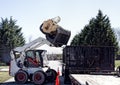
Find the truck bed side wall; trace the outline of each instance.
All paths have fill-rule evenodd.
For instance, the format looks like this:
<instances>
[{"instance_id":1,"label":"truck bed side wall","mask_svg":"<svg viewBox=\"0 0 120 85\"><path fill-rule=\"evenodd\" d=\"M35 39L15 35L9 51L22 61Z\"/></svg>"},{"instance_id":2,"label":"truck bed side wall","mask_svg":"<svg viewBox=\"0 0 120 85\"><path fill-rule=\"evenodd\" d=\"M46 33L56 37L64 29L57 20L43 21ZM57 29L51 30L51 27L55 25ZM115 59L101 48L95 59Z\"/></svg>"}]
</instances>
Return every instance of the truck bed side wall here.
<instances>
[{"instance_id":1,"label":"truck bed side wall","mask_svg":"<svg viewBox=\"0 0 120 85\"><path fill-rule=\"evenodd\" d=\"M108 47L110 46L103 47L87 46L68 46L64 48L63 51L63 63L65 63L66 67L65 65L65 69L69 70L69 73L86 73L100 71L106 71L106 72L110 71L114 71L114 58L115 54L114 56L115 51L114 47Z\"/></svg>"}]
</instances>

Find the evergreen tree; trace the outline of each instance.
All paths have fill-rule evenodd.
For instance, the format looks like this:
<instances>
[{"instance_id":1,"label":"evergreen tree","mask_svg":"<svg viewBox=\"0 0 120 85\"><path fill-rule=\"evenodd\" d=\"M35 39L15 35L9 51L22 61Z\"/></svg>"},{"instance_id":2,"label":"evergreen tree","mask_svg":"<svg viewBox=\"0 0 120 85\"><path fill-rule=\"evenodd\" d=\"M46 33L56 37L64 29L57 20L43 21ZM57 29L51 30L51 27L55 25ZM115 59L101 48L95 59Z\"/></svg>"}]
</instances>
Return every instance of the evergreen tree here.
<instances>
[{"instance_id":1,"label":"evergreen tree","mask_svg":"<svg viewBox=\"0 0 120 85\"><path fill-rule=\"evenodd\" d=\"M11 16L10 20L9 21L6 17L5 19L1 18L0 27L0 50L1 48L0 52L0 56L4 62L9 63L10 59L10 50L18 46L21 46L25 44L25 40L22 33L21 32L22 28L17 25L16 24L16 20L13 20Z\"/></svg>"},{"instance_id":2,"label":"evergreen tree","mask_svg":"<svg viewBox=\"0 0 120 85\"><path fill-rule=\"evenodd\" d=\"M11 16L10 20L6 19L8 18L5 19L1 18L0 29L0 44L3 44L11 49L15 48L15 47L24 45L25 44L25 40L22 33L21 32L22 28L17 25L16 24L16 20L13 20Z\"/></svg>"},{"instance_id":3,"label":"evergreen tree","mask_svg":"<svg viewBox=\"0 0 120 85\"><path fill-rule=\"evenodd\" d=\"M116 46L114 47L118 48L118 43L114 32L112 28L111 27L110 21L108 17L105 15L105 17L101 11L100 9L98 12L98 16L97 14L96 18L92 18L90 21L88 25L86 25L82 31L74 37L71 43L71 45L88 45L103 46ZM76 43L75 40L75 39L77 39Z\"/></svg>"}]
</instances>

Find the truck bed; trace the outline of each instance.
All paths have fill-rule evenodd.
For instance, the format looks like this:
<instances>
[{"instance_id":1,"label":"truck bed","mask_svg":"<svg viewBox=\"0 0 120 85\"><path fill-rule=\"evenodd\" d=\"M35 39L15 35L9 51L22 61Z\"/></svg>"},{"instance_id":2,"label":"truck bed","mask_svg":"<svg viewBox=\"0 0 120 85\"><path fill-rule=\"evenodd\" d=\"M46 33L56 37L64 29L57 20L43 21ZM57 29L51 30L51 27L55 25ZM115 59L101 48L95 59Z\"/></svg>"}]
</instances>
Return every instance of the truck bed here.
<instances>
[{"instance_id":1,"label":"truck bed","mask_svg":"<svg viewBox=\"0 0 120 85\"><path fill-rule=\"evenodd\" d=\"M72 85L120 85L120 77L115 76L111 75L96 75L82 74L70 74L70 78L72 83L75 83Z\"/></svg>"}]
</instances>

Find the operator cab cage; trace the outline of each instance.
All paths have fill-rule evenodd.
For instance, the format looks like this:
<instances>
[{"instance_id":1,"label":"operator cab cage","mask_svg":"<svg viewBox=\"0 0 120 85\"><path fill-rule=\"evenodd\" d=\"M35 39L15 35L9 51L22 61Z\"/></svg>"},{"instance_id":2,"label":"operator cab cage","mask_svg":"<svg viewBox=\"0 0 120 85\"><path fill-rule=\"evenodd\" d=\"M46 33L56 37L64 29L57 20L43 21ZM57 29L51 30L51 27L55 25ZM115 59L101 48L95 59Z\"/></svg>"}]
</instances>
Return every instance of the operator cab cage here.
<instances>
[{"instance_id":1,"label":"operator cab cage","mask_svg":"<svg viewBox=\"0 0 120 85\"><path fill-rule=\"evenodd\" d=\"M25 53L25 57L24 55L25 58L23 62L23 65L21 65L21 60L18 59L22 58L20 56L21 53L20 53L16 51L14 51L15 59L17 63L17 66L21 68L22 68L24 64L25 67L43 67L47 65L48 64L46 52L48 51L45 50L27 50Z\"/></svg>"},{"instance_id":2,"label":"operator cab cage","mask_svg":"<svg viewBox=\"0 0 120 85\"><path fill-rule=\"evenodd\" d=\"M25 52L26 54L25 60L24 61L24 65L27 67L39 67L39 66L43 67L45 64L45 62L47 62L46 52L48 51L45 50L29 50Z\"/></svg>"}]
</instances>

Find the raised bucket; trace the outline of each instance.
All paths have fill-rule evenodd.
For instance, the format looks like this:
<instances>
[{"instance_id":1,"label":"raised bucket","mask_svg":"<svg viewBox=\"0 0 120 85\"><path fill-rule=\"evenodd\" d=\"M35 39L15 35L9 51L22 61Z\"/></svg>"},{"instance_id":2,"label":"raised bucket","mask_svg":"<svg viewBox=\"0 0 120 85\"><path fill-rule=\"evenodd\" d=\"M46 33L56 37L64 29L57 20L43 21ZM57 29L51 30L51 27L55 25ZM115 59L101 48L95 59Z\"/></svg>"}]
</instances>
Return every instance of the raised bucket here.
<instances>
[{"instance_id":1,"label":"raised bucket","mask_svg":"<svg viewBox=\"0 0 120 85\"><path fill-rule=\"evenodd\" d=\"M46 38L48 41L51 42L53 45L57 47L61 47L62 45L67 45L68 42L70 37L70 38L71 32L62 28L61 26L62 26L56 25L56 30L53 31L52 32L48 33L48 31L45 32L43 29L45 28L42 28L43 24L40 27L41 32L45 34ZM47 30L47 29L46 29ZM49 30L49 29L48 30Z\"/></svg>"}]
</instances>

